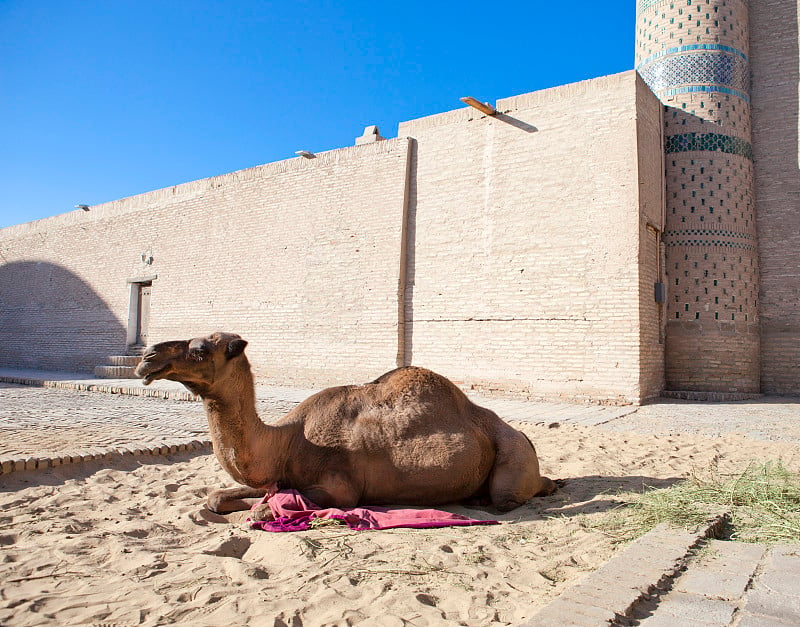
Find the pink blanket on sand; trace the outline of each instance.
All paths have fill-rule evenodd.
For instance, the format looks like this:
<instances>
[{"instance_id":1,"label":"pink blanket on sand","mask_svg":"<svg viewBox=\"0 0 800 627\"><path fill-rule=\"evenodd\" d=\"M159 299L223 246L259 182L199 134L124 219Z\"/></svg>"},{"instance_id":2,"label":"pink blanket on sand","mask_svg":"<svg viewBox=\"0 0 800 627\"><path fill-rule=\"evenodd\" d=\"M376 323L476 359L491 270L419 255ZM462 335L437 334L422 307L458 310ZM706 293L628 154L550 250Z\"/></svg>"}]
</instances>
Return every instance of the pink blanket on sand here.
<instances>
[{"instance_id":1,"label":"pink blanket on sand","mask_svg":"<svg viewBox=\"0 0 800 627\"><path fill-rule=\"evenodd\" d=\"M497 520L482 520L469 518L448 512L432 509L391 509L380 507L330 508L322 509L295 490L283 490L267 496L257 506L267 502L274 517L275 521L249 521L252 528L275 532L297 531L309 529L312 519L330 519L341 520L354 530L387 529L400 527L425 528L466 525L498 524Z\"/></svg>"}]
</instances>

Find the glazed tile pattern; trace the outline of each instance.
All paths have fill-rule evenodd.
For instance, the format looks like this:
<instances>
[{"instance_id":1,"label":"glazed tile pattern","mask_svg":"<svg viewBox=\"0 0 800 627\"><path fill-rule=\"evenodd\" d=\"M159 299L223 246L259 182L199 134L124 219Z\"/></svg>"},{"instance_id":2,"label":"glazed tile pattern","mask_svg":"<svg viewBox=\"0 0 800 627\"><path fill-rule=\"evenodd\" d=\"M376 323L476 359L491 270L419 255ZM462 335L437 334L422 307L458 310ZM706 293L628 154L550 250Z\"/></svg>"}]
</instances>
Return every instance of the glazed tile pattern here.
<instances>
[{"instance_id":1,"label":"glazed tile pattern","mask_svg":"<svg viewBox=\"0 0 800 627\"><path fill-rule=\"evenodd\" d=\"M669 231L665 232L665 236L680 236L684 237L689 236L711 236L731 238L738 238L750 240L754 240L754 235L747 233L723 230L705 229L683 229L685 230Z\"/></svg>"},{"instance_id":2,"label":"glazed tile pattern","mask_svg":"<svg viewBox=\"0 0 800 627\"><path fill-rule=\"evenodd\" d=\"M751 251L755 250L755 246L746 243L723 240L693 239L683 239L679 240L673 240L665 242L665 245L670 247L681 246L717 246L733 248ZM665 236L670 236L672 232L665 232Z\"/></svg>"},{"instance_id":3,"label":"glazed tile pattern","mask_svg":"<svg viewBox=\"0 0 800 627\"><path fill-rule=\"evenodd\" d=\"M664 56L638 66L639 73L651 89L657 94L664 92L668 95L701 91L711 92L716 91L738 96L749 101L749 67L744 53L736 54L719 51L687 52L671 56Z\"/></svg>"},{"instance_id":4,"label":"glazed tile pattern","mask_svg":"<svg viewBox=\"0 0 800 627\"><path fill-rule=\"evenodd\" d=\"M715 133L685 133L665 138L665 150L666 154L673 153L696 151L712 151L740 155L752 161L753 157L752 145L743 139Z\"/></svg>"},{"instance_id":5,"label":"glazed tile pattern","mask_svg":"<svg viewBox=\"0 0 800 627\"><path fill-rule=\"evenodd\" d=\"M652 55L637 64L635 69L639 70L639 68L665 56L674 54L701 51L711 51L726 52L741 57L744 61L748 61L747 56L741 51L733 47L720 44L693 44L668 48Z\"/></svg>"}]
</instances>

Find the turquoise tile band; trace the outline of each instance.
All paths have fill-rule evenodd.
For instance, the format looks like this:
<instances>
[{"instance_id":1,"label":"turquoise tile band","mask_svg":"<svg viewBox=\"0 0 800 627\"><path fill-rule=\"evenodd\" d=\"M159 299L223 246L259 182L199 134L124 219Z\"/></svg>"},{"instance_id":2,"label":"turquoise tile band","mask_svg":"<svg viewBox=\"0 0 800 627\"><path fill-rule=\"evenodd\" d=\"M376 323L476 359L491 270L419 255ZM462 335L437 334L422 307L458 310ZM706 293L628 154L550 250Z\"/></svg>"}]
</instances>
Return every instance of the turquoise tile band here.
<instances>
[{"instance_id":1,"label":"turquoise tile band","mask_svg":"<svg viewBox=\"0 0 800 627\"><path fill-rule=\"evenodd\" d=\"M638 65L638 70L643 79L654 93L661 95L674 95L679 93L702 92L719 92L737 96L749 101L750 75L749 65L745 56L719 50L696 50L676 54L651 57L652 61Z\"/></svg>"},{"instance_id":2,"label":"turquoise tile band","mask_svg":"<svg viewBox=\"0 0 800 627\"><path fill-rule=\"evenodd\" d=\"M752 144L740 138L714 133L686 133L665 137L665 153L675 153L695 151L712 151L740 155L752 161L753 157Z\"/></svg>"},{"instance_id":3,"label":"turquoise tile band","mask_svg":"<svg viewBox=\"0 0 800 627\"><path fill-rule=\"evenodd\" d=\"M657 59L668 55L691 52L702 51L709 51L726 52L741 57L743 60L748 61L747 55L739 49L733 47L720 44L692 44L668 48L653 55L645 59L636 66L637 71L641 67L650 63Z\"/></svg>"}]
</instances>

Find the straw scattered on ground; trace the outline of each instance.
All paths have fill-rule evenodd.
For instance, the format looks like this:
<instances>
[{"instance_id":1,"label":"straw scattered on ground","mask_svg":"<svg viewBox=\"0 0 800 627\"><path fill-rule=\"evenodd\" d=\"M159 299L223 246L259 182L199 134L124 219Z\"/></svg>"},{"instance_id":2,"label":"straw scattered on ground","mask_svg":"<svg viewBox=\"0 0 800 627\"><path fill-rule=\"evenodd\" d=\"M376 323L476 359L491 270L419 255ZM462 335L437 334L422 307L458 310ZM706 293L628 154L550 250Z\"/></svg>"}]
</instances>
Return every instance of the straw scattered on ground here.
<instances>
[{"instance_id":1,"label":"straw scattered on ground","mask_svg":"<svg viewBox=\"0 0 800 627\"><path fill-rule=\"evenodd\" d=\"M751 463L741 472L733 474L721 473L715 463L704 472L693 472L689 478L669 488L648 490L640 494L620 495L628 499L621 508L600 522L598 529L608 533L616 542L628 542L642 535L661 522L692 530L702 524L713 514L720 511L729 512L730 518L727 536L730 540L755 543L800 543L800 475L789 470L779 462Z\"/></svg>"}]
</instances>

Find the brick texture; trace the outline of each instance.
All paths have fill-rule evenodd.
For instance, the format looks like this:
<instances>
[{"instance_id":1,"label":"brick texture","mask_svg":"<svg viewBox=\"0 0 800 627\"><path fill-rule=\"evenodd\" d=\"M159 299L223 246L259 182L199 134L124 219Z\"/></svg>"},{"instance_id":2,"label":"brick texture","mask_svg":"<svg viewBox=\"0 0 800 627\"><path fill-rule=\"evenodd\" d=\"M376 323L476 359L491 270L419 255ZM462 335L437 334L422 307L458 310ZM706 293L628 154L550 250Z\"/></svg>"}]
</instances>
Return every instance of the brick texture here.
<instances>
[{"instance_id":1,"label":"brick texture","mask_svg":"<svg viewBox=\"0 0 800 627\"><path fill-rule=\"evenodd\" d=\"M257 373L266 380L309 383L371 378L396 365L398 284L408 140L398 139L318 154L314 159L293 159L164 189L0 231L4 263L0 270L0 359L7 366L86 370L125 350L130 289L128 280L153 278L149 337L152 342L196 336L220 329L239 332L251 343L248 353Z\"/></svg>"},{"instance_id":2,"label":"brick texture","mask_svg":"<svg viewBox=\"0 0 800 627\"><path fill-rule=\"evenodd\" d=\"M0 231L5 263L0 270L0 359L5 366L90 370L127 347L131 282L152 280L149 342L200 335L218 329L240 332L250 342L249 355L261 380L279 383L323 384L371 379L399 363L425 365L461 381L539 396L635 402L658 394L663 379L660 325L652 288L660 271L657 234L661 229L661 107L634 71L499 101L500 115L490 119L465 109L402 124L399 138L319 154L315 159L294 159L164 189Z\"/></svg>"},{"instance_id":3,"label":"brick texture","mask_svg":"<svg viewBox=\"0 0 800 627\"><path fill-rule=\"evenodd\" d=\"M800 21L800 2L796 0L760 0L750 3L752 89L753 144L761 277L760 299L762 360L761 372L762 390L769 393L800 393L800 142L797 135L800 130L800 107L797 102L800 86L800 37L797 32Z\"/></svg>"},{"instance_id":4,"label":"brick texture","mask_svg":"<svg viewBox=\"0 0 800 627\"><path fill-rule=\"evenodd\" d=\"M400 124L399 134L415 138L410 199L413 246L409 247L406 317L407 358L467 383L522 391L532 395L634 401L658 393L663 370L653 289L659 253L656 238L647 234L648 221L661 231L661 107L633 71L498 101L499 116L489 117L469 108Z\"/></svg>"},{"instance_id":5,"label":"brick texture","mask_svg":"<svg viewBox=\"0 0 800 627\"><path fill-rule=\"evenodd\" d=\"M678 1L674 2L640 2L637 17L637 67L665 105L665 145L666 225L664 236L668 289L665 372L667 389L736 392L758 392L760 388L760 361L758 307L758 265L752 158L747 149L750 145L751 120L749 100L749 25L747 4L741 0Z\"/></svg>"}]
</instances>

